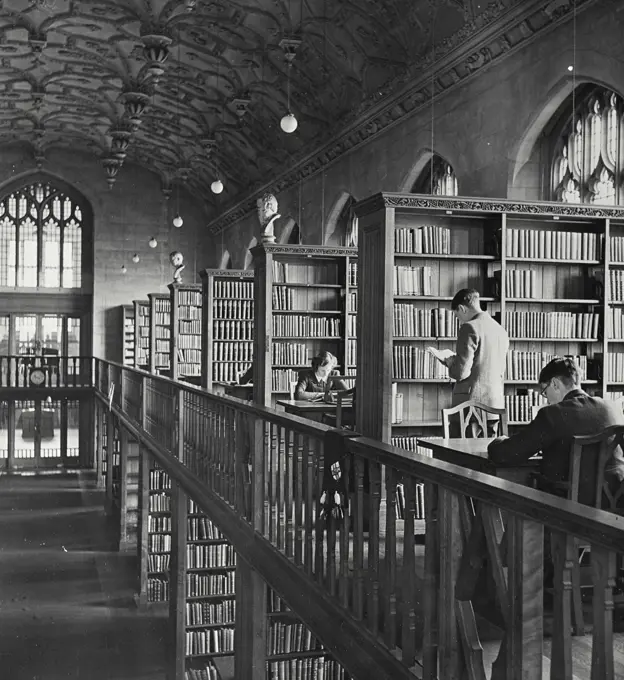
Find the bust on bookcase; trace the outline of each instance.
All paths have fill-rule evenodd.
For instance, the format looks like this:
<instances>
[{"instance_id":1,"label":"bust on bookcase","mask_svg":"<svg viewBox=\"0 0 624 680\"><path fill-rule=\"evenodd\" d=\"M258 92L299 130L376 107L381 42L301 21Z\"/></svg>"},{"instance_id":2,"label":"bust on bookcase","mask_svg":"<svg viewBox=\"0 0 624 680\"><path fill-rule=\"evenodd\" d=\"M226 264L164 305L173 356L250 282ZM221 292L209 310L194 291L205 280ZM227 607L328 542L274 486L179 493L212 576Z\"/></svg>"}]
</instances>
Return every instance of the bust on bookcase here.
<instances>
[{"instance_id":1,"label":"bust on bookcase","mask_svg":"<svg viewBox=\"0 0 624 680\"><path fill-rule=\"evenodd\" d=\"M262 197L257 200L258 219L262 228L261 239L262 243L275 243L274 226L275 221L282 216L278 213L278 203L276 198L273 194L266 192Z\"/></svg>"}]
</instances>

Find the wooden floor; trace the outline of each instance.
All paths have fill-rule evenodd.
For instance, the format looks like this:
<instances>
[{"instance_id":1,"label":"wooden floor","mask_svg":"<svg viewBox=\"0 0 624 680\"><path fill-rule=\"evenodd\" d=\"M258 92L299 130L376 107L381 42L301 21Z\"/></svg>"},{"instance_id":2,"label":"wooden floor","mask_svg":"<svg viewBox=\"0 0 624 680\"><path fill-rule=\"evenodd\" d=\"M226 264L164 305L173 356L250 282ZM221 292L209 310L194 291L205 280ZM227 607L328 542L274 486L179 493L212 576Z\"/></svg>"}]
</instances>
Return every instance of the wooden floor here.
<instances>
[{"instance_id":1,"label":"wooden floor","mask_svg":"<svg viewBox=\"0 0 624 680\"><path fill-rule=\"evenodd\" d=\"M165 680L165 620L162 616L138 613L133 603L135 567L131 558L115 553L109 527L103 513L103 495L94 489L90 477L82 473L44 476L0 476L0 678L6 680Z\"/></svg>"}]
</instances>

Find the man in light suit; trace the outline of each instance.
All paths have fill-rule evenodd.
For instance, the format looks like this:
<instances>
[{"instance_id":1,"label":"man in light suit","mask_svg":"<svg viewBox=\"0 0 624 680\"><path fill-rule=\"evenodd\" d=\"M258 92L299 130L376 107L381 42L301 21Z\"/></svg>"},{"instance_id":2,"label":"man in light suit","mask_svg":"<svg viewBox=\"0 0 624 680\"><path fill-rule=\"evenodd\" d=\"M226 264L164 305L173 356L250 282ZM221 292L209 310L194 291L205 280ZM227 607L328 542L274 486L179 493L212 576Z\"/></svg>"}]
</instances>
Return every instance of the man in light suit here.
<instances>
[{"instance_id":1,"label":"man in light suit","mask_svg":"<svg viewBox=\"0 0 624 680\"><path fill-rule=\"evenodd\" d=\"M488 312L481 309L478 291L466 288L457 292L451 303L451 307L461 324L458 335L456 347L456 354L446 359L444 363L448 366L450 377L456 381L453 392L452 405L454 406L469 400L477 401L494 408L504 408L504 377L509 341L508 333L492 318ZM492 417L491 422L495 423L497 419ZM458 423L451 426L454 431Z\"/></svg>"}]
</instances>

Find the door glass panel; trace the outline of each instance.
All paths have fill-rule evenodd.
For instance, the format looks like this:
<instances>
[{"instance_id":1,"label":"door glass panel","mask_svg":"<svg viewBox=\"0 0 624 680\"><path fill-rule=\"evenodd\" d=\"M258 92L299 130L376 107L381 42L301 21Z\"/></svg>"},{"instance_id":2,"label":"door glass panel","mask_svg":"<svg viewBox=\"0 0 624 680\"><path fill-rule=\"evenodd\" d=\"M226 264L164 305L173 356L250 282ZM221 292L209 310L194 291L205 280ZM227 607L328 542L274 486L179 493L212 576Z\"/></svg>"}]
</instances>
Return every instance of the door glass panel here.
<instances>
[{"instance_id":1,"label":"door glass panel","mask_svg":"<svg viewBox=\"0 0 624 680\"><path fill-rule=\"evenodd\" d=\"M62 344L63 322L62 317L54 315L44 315L42 318L42 353L45 355L58 355L62 353Z\"/></svg>"},{"instance_id":2,"label":"door glass panel","mask_svg":"<svg viewBox=\"0 0 624 680\"><path fill-rule=\"evenodd\" d=\"M61 405L60 401L53 401L50 396L42 403L41 414L40 432L41 442L41 459L49 463L53 459L59 459L60 462L62 452L61 445L60 423Z\"/></svg>"},{"instance_id":3,"label":"door glass panel","mask_svg":"<svg viewBox=\"0 0 624 680\"><path fill-rule=\"evenodd\" d=\"M19 316L15 317L15 343L17 354L33 354L35 350L35 343L37 339L37 316L33 315L29 316Z\"/></svg>"},{"instance_id":4,"label":"door glass panel","mask_svg":"<svg viewBox=\"0 0 624 680\"><path fill-rule=\"evenodd\" d=\"M2 467L8 458L8 420L9 404L5 401L0 401L0 468Z\"/></svg>"},{"instance_id":5,"label":"door glass panel","mask_svg":"<svg viewBox=\"0 0 624 680\"><path fill-rule=\"evenodd\" d=\"M81 321L80 318L70 318L67 319L67 340L68 356L80 356L80 325Z\"/></svg>"},{"instance_id":6,"label":"door glass panel","mask_svg":"<svg viewBox=\"0 0 624 680\"><path fill-rule=\"evenodd\" d=\"M80 406L79 401L75 400L67 401L67 458L77 459L79 456L79 434L80 412Z\"/></svg>"},{"instance_id":7,"label":"door glass panel","mask_svg":"<svg viewBox=\"0 0 624 680\"><path fill-rule=\"evenodd\" d=\"M35 457L36 413L34 401L15 401L15 453L14 457L16 466L32 464L35 462Z\"/></svg>"}]
</instances>

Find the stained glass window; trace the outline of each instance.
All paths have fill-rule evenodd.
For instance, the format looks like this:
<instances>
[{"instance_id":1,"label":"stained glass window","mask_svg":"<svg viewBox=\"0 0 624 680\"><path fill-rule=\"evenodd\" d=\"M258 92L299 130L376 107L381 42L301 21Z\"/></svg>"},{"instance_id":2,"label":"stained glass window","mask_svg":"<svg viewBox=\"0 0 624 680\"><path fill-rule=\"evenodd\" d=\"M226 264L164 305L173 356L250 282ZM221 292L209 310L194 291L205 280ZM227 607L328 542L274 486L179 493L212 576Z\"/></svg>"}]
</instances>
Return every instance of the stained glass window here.
<instances>
[{"instance_id":1,"label":"stained glass window","mask_svg":"<svg viewBox=\"0 0 624 680\"><path fill-rule=\"evenodd\" d=\"M15 287L80 288L82 283L82 210L73 200L48 184L36 183L13 192L0 201L0 287Z\"/></svg>"},{"instance_id":2,"label":"stained glass window","mask_svg":"<svg viewBox=\"0 0 624 680\"><path fill-rule=\"evenodd\" d=\"M455 196L459 195L457 178L451 165L437 154L434 154L425 167L417 180L412 187L412 193L417 193L438 195L445 196Z\"/></svg>"},{"instance_id":3,"label":"stained glass window","mask_svg":"<svg viewBox=\"0 0 624 680\"><path fill-rule=\"evenodd\" d=\"M562 108L570 111L569 115L560 117L560 124L554 128L554 151L551 169L551 198L567 203L624 204L624 177L622 169L624 165L622 128L624 124L623 101L615 93L600 87L588 88L584 86L575 92L575 109L573 115L571 96Z\"/></svg>"}]
</instances>

